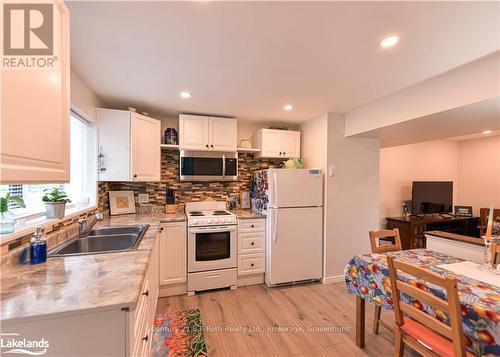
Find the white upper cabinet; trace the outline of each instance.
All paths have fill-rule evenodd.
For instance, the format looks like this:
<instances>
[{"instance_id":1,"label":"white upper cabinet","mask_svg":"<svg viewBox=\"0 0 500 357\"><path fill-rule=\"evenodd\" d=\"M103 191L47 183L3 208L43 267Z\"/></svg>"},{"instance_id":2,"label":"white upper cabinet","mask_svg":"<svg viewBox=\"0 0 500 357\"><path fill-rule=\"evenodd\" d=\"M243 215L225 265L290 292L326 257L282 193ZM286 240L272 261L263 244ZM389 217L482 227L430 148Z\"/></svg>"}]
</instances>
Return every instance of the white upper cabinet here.
<instances>
[{"instance_id":1,"label":"white upper cabinet","mask_svg":"<svg viewBox=\"0 0 500 357\"><path fill-rule=\"evenodd\" d=\"M271 129L260 129L253 135L253 146L262 150L256 154L256 157L269 158L300 158L300 132L298 131L277 130Z\"/></svg>"},{"instance_id":2,"label":"white upper cabinet","mask_svg":"<svg viewBox=\"0 0 500 357\"><path fill-rule=\"evenodd\" d=\"M181 149L194 150L234 151L237 151L237 119L229 118L211 117L181 114L179 117L179 143Z\"/></svg>"},{"instance_id":3,"label":"white upper cabinet","mask_svg":"<svg viewBox=\"0 0 500 357\"><path fill-rule=\"evenodd\" d=\"M106 109L98 108L99 145L104 171L99 172L99 181L160 181L161 163L161 151L160 147L161 135L161 124L158 120L132 112L121 110Z\"/></svg>"},{"instance_id":4,"label":"white upper cabinet","mask_svg":"<svg viewBox=\"0 0 500 357\"><path fill-rule=\"evenodd\" d=\"M69 143L70 97L69 11L62 1L55 1L53 9L53 53L45 58L54 59L53 67L33 68L1 68L1 100L0 175L2 183L41 183L70 182L70 147ZM6 55L4 59L11 57Z\"/></svg>"},{"instance_id":5,"label":"white upper cabinet","mask_svg":"<svg viewBox=\"0 0 500 357\"><path fill-rule=\"evenodd\" d=\"M205 150L209 148L209 118L203 116L187 115L181 114L179 117L179 140L180 148L192 150Z\"/></svg>"}]
</instances>

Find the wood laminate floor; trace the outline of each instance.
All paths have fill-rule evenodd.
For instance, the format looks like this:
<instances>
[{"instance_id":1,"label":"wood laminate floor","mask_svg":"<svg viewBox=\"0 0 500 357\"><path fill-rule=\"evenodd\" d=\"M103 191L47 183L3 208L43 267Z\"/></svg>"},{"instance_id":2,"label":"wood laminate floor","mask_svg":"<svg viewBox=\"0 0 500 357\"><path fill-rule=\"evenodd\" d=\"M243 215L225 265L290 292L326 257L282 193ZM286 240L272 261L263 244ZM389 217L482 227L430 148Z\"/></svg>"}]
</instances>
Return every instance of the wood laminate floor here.
<instances>
[{"instance_id":1,"label":"wood laminate floor","mask_svg":"<svg viewBox=\"0 0 500 357\"><path fill-rule=\"evenodd\" d=\"M373 306L367 303L366 346L362 351L355 344L355 298L346 292L344 283L325 285L318 283L306 285L270 289L263 285L241 287L234 291L222 290L200 293L190 298L186 295L162 298L158 300L157 312L176 311L192 308L200 308L204 327L209 356L388 356L392 356L394 349L392 333L380 326L379 336L372 333L373 313ZM383 318L387 321L394 321L393 314L383 311ZM408 347L405 356L417 356Z\"/></svg>"}]
</instances>

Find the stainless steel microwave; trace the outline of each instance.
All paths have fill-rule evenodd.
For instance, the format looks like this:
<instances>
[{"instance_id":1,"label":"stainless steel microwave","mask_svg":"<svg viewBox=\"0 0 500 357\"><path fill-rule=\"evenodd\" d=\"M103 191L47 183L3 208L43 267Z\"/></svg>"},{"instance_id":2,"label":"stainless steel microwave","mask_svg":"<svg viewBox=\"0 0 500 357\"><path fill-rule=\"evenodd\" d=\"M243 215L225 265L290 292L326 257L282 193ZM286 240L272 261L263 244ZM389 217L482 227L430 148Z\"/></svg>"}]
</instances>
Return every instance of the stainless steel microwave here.
<instances>
[{"instance_id":1,"label":"stainless steel microwave","mask_svg":"<svg viewBox=\"0 0 500 357\"><path fill-rule=\"evenodd\" d=\"M179 177L180 181L236 181L238 178L238 156L237 152L226 152L198 151L180 150L180 158Z\"/></svg>"}]
</instances>

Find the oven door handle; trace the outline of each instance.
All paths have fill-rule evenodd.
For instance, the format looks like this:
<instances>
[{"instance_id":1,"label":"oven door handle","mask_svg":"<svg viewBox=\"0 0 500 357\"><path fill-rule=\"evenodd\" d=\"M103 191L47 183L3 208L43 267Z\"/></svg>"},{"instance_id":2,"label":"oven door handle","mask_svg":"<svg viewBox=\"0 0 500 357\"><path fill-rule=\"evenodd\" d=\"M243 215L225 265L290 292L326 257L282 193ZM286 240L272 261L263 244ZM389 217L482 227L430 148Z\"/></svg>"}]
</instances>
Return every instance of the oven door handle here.
<instances>
[{"instance_id":1,"label":"oven door handle","mask_svg":"<svg viewBox=\"0 0 500 357\"><path fill-rule=\"evenodd\" d=\"M212 233L227 232L231 232L236 231L236 225L232 226L226 226L208 227L204 227L192 228L194 227L189 228L189 232L192 233Z\"/></svg>"}]
</instances>

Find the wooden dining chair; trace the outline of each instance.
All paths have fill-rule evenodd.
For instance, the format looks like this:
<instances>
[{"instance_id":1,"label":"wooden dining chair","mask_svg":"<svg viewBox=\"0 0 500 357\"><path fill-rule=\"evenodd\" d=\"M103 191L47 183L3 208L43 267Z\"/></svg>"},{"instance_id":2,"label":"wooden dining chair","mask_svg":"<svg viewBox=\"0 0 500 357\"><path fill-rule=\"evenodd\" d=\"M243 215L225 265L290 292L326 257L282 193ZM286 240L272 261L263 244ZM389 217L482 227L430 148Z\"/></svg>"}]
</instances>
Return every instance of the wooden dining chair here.
<instances>
[{"instance_id":1,"label":"wooden dining chair","mask_svg":"<svg viewBox=\"0 0 500 357\"><path fill-rule=\"evenodd\" d=\"M391 283L396 325L395 332L395 357L403 356L405 345L408 345L423 356L458 357L475 356L465 349L461 310L458 296L456 278L443 277L431 271L400 261L389 256L387 257L389 274ZM447 300L441 299L428 292L403 281L398 276L398 271L406 273L424 281L442 287L446 292ZM450 325L444 323L420 309L401 300L402 292L424 304L428 305L440 316L449 319Z\"/></svg>"},{"instance_id":2,"label":"wooden dining chair","mask_svg":"<svg viewBox=\"0 0 500 357\"><path fill-rule=\"evenodd\" d=\"M401 238L400 239L399 229L395 229L389 230L370 231L369 233L371 249L372 253L383 253L395 251L398 251L402 249ZM375 304L374 320L373 327L373 332L376 336L379 331L379 326L382 325L387 328L392 332L393 330L393 326L380 319L381 313L381 306ZM387 242L387 244L380 245L380 241Z\"/></svg>"},{"instance_id":3,"label":"wooden dining chair","mask_svg":"<svg viewBox=\"0 0 500 357\"><path fill-rule=\"evenodd\" d=\"M500 243L492 243L491 246L491 263L493 267L495 267L497 263L497 260L500 255Z\"/></svg>"}]
</instances>

